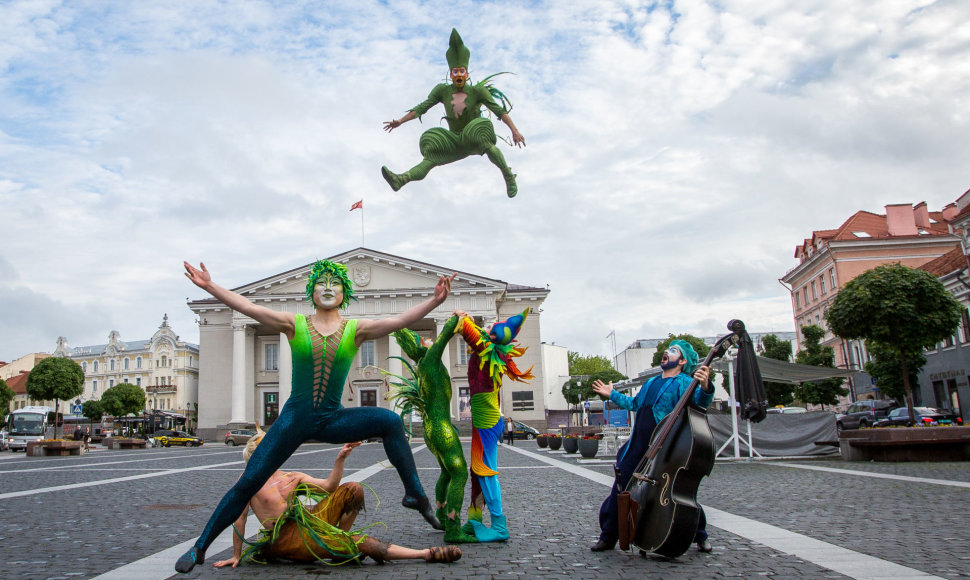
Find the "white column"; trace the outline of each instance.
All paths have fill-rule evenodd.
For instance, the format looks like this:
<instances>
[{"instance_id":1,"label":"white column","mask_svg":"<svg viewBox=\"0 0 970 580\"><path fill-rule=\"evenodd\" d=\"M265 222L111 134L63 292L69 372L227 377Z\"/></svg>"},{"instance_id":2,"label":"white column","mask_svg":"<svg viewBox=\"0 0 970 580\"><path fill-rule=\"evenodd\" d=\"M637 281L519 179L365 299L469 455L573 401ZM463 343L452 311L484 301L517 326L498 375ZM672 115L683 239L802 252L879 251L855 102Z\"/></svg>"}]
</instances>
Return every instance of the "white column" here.
<instances>
[{"instance_id":1,"label":"white column","mask_svg":"<svg viewBox=\"0 0 970 580\"><path fill-rule=\"evenodd\" d=\"M285 333L280 333L280 339L278 365L279 381L279 407L281 412L284 405L290 396L292 387L292 355L290 346L287 337Z\"/></svg>"},{"instance_id":2,"label":"white column","mask_svg":"<svg viewBox=\"0 0 970 580\"><path fill-rule=\"evenodd\" d=\"M392 373L399 376L403 376L403 363L398 359L393 357L403 357L401 349L393 335L387 335L388 347L388 351L387 370ZM384 376L384 380L388 382L388 390L395 388L389 385L389 382L397 381L397 378ZM391 410L398 413L398 409L392 407ZM405 424L408 425L408 419L405 419ZM392 402L388 400L388 405Z\"/></svg>"},{"instance_id":3,"label":"white column","mask_svg":"<svg viewBox=\"0 0 970 580\"><path fill-rule=\"evenodd\" d=\"M442 351L441 361L450 377L453 371L450 359L451 340ZM458 402L458 398L457 394L453 392L451 402L450 416L453 419L459 416ZM446 323L449 318L435 318L436 332L435 340L440 336Z\"/></svg>"},{"instance_id":4,"label":"white column","mask_svg":"<svg viewBox=\"0 0 970 580\"><path fill-rule=\"evenodd\" d=\"M230 423L245 423L245 410L246 406L245 395L246 358L245 354L247 325L242 323L233 323L233 350L232 373L231 406Z\"/></svg>"}]
</instances>

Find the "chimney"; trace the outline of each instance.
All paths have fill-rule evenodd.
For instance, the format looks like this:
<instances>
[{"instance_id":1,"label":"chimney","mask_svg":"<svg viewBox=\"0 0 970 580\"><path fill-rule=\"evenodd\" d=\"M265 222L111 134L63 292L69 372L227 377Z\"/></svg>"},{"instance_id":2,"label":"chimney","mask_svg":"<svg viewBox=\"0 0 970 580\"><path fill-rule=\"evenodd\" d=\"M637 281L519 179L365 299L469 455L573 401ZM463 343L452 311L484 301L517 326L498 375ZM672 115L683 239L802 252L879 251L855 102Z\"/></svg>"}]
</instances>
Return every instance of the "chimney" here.
<instances>
[{"instance_id":1,"label":"chimney","mask_svg":"<svg viewBox=\"0 0 970 580\"><path fill-rule=\"evenodd\" d=\"M914 210L911 204L895 204L885 206L886 212L888 232L890 236L913 236L918 235Z\"/></svg>"},{"instance_id":2,"label":"chimney","mask_svg":"<svg viewBox=\"0 0 970 580\"><path fill-rule=\"evenodd\" d=\"M956 203L950 203L942 209L942 216L946 222L952 222L953 220L960 211Z\"/></svg>"},{"instance_id":3,"label":"chimney","mask_svg":"<svg viewBox=\"0 0 970 580\"><path fill-rule=\"evenodd\" d=\"M931 227L928 209L925 201L918 203L914 208L915 223L918 228L922 228L928 231Z\"/></svg>"}]
</instances>

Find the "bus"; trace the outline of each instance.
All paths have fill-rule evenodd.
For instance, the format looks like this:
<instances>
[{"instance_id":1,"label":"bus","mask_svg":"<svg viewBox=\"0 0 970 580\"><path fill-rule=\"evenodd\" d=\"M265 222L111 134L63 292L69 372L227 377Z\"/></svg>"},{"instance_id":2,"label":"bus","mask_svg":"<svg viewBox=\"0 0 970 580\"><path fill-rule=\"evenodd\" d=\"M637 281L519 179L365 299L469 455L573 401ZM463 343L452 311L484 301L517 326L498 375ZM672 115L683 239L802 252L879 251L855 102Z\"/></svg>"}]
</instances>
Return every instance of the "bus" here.
<instances>
[{"instance_id":1,"label":"bus","mask_svg":"<svg viewBox=\"0 0 970 580\"><path fill-rule=\"evenodd\" d=\"M6 427L9 439L10 451L25 450L28 442L44 439L48 429L53 427L53 409L46 406L27 406L13 411L8 416Z\"/></svg>"}]
</instances>

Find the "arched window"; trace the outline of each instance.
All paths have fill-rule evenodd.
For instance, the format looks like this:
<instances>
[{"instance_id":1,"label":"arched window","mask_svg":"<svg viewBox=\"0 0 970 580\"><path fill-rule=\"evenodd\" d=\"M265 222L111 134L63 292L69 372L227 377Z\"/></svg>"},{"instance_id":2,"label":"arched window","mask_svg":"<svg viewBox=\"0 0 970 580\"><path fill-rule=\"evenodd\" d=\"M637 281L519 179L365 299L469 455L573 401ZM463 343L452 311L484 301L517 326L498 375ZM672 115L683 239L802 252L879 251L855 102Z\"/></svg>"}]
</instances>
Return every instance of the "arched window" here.
<instances>
[{"instance_id":1,"label":"arched window","mask_svg":"<svg viewBox=\"0 0 970 580\"><path fill-rule=\"evenodd\" d=\"M129 370L130 366L130 359L126 357L123 361L123 367L125 371Z\"/></svg>"},{"instance_id":2,"label":"arched window","mask_svg":"<svg viewBox=\"0 0 970 580\"><path fill-rule=\"evenodd\" d=\"M142 367L142 357L140 356L139 355L136 359L136 369L141 369Z\"/></svg>"},{"instance_id":3,"label":"arched window","mask_svg":"<svg viewBox=\"0 0 970 580\"><path fill-rule=\"evenodd\" d=\"M110 371L114 371L115 369L115 360L113 359L112 358L109 362L109 369Z\"/></svg>"}]
</instances>

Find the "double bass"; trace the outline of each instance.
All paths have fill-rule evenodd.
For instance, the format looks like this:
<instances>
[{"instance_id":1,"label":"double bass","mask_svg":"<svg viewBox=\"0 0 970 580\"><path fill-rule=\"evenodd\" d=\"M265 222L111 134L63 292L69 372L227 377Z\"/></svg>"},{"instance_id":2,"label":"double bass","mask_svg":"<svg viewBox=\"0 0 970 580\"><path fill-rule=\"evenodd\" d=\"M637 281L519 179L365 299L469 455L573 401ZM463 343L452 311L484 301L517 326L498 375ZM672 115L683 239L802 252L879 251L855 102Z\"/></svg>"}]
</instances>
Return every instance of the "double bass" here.
<instances>
[{"instance_id":1,"label":"double bass","mask_svg":"<svg viewBox=\"0 0 970 580\"><path fill-rule=\"evenodd\" d=\"M699 381L693 379L673 410L654 428L648 450L638 464L624 491L618 495L619 527L619 542L621 549L627 550L630 544L644 551L675 559L686 552L694 541L700 514L696 496L701 479L712 472L715 455L715 443L707 420L706 411L695 404L692 400ZM708 366L714 358L723 356L727 349L745 333L743 321L733 320L727 326L732 332L716 342L701 365Z\"/></svg>"}]
</instances>

